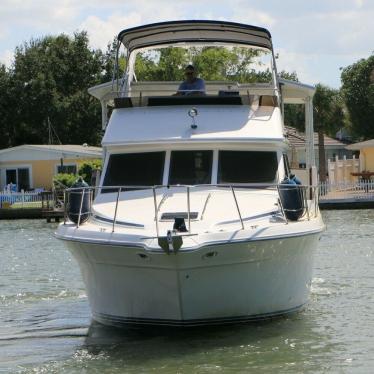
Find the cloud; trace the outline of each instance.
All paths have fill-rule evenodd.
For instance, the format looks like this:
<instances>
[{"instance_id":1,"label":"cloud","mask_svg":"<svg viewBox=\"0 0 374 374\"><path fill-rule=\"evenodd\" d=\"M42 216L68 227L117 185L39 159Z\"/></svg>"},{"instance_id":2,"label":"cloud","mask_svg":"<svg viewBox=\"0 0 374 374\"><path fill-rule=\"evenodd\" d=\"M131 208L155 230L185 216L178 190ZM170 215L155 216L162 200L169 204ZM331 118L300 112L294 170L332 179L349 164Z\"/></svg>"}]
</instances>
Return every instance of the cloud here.
<instances>
[{"instance_id":1,"label":"cloud","mask_svg":"<svg viewBox=\"0 0 374 374\"><path fill-rule=\"evenodd\" d=\"M54 2L39 0L2 0L1 4L0 23L6 28L13 28L20 25L30 27L34 27L41 30L51 30L58 26L71 24L79 14L79 9L72 0L61 0L56 3Z\"/></svg>"},{"instance_id":2,"label":"cloud","mask_svg":"<svg viewBox=\"0 0 374 374\"><path fill-rule=\"evenodd\" d=\"M231 18L237 22L239 22L263 27L268 28L272 27L276 22L276 20L270 13L257 9L250 5L248 1L233 1L232 5L234 10L231 16Z\"/></svg>"},{"instance_id":3,"label":"cloud","mask_svg":"<svg viewBox=\"0 0 374 374\"><path fill-rule=\"evenodd\" d=\"M0 56L0 63L6 65L6 66L10 66L12 64L13 60L13 56L14 56L13 52L9 50L6 50L2 52Z\"/></svg>"},{"instance_id":4,"label":"cloud","mask_svg":"<svg viewBox=\"0 0 374 374\"><path fill-rule=\"evenodd\" d=\"M94 48L100 48L104 50L106 49L107 44L111 42L114 38L122 29L138 25L141 21L141 17L139 13L131 13L126 16L116 15L111 16L104 20L96 16L90 16L79 25L79 30L85 30L88 32L90 43Z\"/></svg>"},{"instance_id":5,"label":"cloud","mask_svg":"<svg viewBox=\"0 0 374 374\"><path fill-rule=\"evenodd\" d=\"M279 62L288 71L296 70L300 78L314 82L317 75L328 82L338 82L339 66L345 66L353 61L353 56L366 57L374 50L374 0L314 0L309 2L297 0L207 0L203 1L199 0L138 0L134 1L118 0L64 0L49 1L45 0L1 0L0 23L0 61L9 61L10 51L23 42L49 34L55 35L63 32L71 35L78 30L87 30L93 47L104 49L122 29L154 22L183 19L212 19L246 23L261 26L269 29L273 36L273 43L276 50L281 52Z\"/></svg>"},{"instance_id":6,"label":"cloud","mask_svg":"<svg viewBox=\"0 0 374 374\"><path fill-rule=\"evenodd\" d=\"M315 77L311 76L309 72L307 67L308 63L307 64L308 57L303 54L296 53L283 48L280 48L275 51L279 56L277 60L277 66L278 72L283 70L289 73L296 72L298 77L300 81L307 83L312 83L315 81Z\"/></svg>"},{"instance_id":7,"label":"cloud","mask_svg":"<svg viewBox=\"0 0 374 374\"><path fill-rule=\"evenodd\" d=\"M138 0L131 5L127 5L127 12L114 12L105 17L105 16L90 15L79 24L79 29L87 31L90 39L91 45L97 48L105 49L108 43L112 41L119 32L124 29L150 23L168 20L176 20L184 18L179 3L171 4L166 0L150 1ZM117 4L117 0L109 0L109 7Z\"/></svg>"}]
</instances>

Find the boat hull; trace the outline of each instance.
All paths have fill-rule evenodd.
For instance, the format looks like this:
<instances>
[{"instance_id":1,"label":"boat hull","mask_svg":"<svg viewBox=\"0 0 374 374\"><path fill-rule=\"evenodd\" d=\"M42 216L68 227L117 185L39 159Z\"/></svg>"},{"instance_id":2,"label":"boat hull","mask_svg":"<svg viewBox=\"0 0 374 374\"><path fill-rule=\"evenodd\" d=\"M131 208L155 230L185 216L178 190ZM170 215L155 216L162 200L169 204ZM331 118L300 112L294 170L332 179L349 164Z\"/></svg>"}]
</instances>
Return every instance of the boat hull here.
<instances>
[{"instance_id":1,"label":"boat hull","mask_svg":"<svg viewBox=\"0 0 374 374\"><path fill-rule=\"evenodd\" d=\"M159 251L148 251L142 248L127 246L98 244L73 241L68 241L69 249L79 264L87 292L94 320L106 324L112 325L131 324L192 325L230 323L248 320L268 318L297 311L308 301L312 277L314 251L319 237L319 232L292 237L211 244L190 251L182 250L176 253L167 254Z\"/></svg>"}]
</instances>

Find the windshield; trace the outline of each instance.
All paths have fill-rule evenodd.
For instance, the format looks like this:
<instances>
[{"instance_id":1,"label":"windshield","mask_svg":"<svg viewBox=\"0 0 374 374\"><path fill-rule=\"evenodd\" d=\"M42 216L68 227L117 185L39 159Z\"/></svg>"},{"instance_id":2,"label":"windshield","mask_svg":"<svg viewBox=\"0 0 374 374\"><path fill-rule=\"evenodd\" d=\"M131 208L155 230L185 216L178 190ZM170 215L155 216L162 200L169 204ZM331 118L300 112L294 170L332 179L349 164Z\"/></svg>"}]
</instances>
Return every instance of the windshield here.
<instances>
[{"instance_id":1,"label":"windshield","mask_svg":"<svg viewBox=\"0 0 374 374\"><path fill-rule=\"evenodd\" d=\"M171 153L169 179L169 184L173 185L180 184L187 184L191 185L202 184L207 184L211 183L211 173L212 167L213 151L173 151Z\"/></svg>"},{"instance_id":2,"label":"windshield","mask_svg":"<svg viewBox=\"0 0 374 374\"><path fill-rule=\"evenodd\" d=\"M149 152L145 153L112 154L109 159L103 185L106 186L146 186L161 185L163 177L165 154L165 152ZM105 190L104 188L103 192L112 192L112 190Z\"/></svg>"},{"instance_id":3,"label":"windshield","mask_svg":"<svg viewBox=\"0 0 374 374\"><path fill-rule=\"evenodd\" d=\"M218 178L218 183L224 184L237 183L271 183L275 182L278 167L277 154L276 152L255 151L219 151Z\"/></svg>"},{"instance_id":4,"label":"windshield","mask_svg":"<svg viewBox=\"0 0 374 374\"><path fill-rule=\"evenodd\" d=\"M174 47L160 48L143 51L137 53L135 63L135 75L137 81L184 81L184 70L186 66L193 65L196 71L197 76L208 81L230 81L240 83L270 83L272 80L272 56L270 51L263 48L232 46L193 46L189 47Z\"/></svg>"}]
</instances>

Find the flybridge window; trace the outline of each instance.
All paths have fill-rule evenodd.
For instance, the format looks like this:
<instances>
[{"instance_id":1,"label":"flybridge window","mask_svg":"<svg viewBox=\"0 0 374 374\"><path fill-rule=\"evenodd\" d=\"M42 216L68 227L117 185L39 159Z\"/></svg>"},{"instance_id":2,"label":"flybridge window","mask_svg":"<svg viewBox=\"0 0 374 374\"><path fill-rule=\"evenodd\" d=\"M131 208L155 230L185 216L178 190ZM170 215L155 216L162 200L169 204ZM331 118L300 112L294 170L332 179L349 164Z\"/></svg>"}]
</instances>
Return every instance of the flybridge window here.
<instances>
[{"instance_id":1,"label":"flybridge window","mask_svg":"<svg viewBox=\"0 0 374 374\"><path fill-rule=\"evenodd\" d=\"M171 154L169 178L169 184L173 185L178 184L186 184L190 185L203 184L207 184L211 183L211 176L213 152L211 151L172 151Z\"/></svg>"},{"instance_id":2,"label":"flybridge window","mask_svg":"<svg viewBox=\"0 0 374 374\"><path fill-rule=\"evenodd\" d=\"M158 81L156 82L174 81L181 82L186 78L184 74L184 68L190 64L194 65L198 76L206 81L210 81L248 83L268 83L272 81L272 55L269 49L254 47L248 47L216 44L207 46L197 45L193 45L182 47L175 46L162 48L148 49L137 53L135 63L135 73L137 81Z\"/></svg>"},{"instance_id":3,"label":"flybridge window","mask_svg":"<svg viewBox=\"0 0 374 374\"><path fill-rule=\"evenodd\" d=\"M277 154L276 152L246 151L219 151L218 178L218 182L223 184L228 183L273 183L275 180L278 167Z\"/></svg>"},{"instance_id":4,"label":"flybridge window","mask_svg":"<svg viewBox=\"0 0 374 374\"><path fill-rule=\"evenodd\" d=\"M106 171L103 186L146 186L161 185L162 183L165 157L165 152L149 152L145 153L139 153L117 154L110 155ZM113 192L113 190L105 190L104 188L103 192Z\"/></svg>"}]
</instances>

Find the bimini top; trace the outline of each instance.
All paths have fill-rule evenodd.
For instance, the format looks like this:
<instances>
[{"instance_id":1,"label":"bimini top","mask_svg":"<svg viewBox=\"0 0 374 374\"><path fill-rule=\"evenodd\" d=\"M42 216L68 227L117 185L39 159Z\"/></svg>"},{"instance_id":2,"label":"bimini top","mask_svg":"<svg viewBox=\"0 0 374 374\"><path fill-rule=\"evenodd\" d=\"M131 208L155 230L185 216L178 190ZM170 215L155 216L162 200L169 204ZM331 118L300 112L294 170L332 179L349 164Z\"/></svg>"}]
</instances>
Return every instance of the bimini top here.
<instances>
[{"instance_id":1,"label":"bimini top","mask_svg":"<svg viewBox=\"0 0 374 374\"><path fill-rule=\"evenodd\" d=\"M150 46L197 42L207 43L218 42L250 45L272 49L271 35L269 31L263 28L237 23L221 21L207 21L188 20L184 21L174 21L151 24L132 28L124 30L119 33L118 38L130 52L136 49L145 48Z\"/></svg>"}]
</instances>

